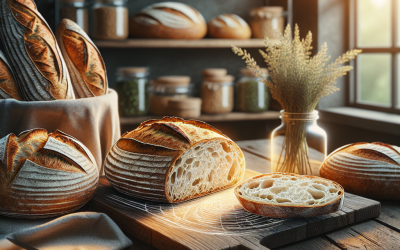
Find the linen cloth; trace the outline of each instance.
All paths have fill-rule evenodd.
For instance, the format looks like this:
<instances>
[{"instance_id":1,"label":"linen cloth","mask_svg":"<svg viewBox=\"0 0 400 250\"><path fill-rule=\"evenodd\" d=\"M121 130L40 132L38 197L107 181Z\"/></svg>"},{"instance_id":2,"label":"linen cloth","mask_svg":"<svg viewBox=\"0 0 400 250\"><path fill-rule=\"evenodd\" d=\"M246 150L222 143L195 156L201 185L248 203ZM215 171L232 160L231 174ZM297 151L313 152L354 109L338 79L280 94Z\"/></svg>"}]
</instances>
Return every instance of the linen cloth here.
<instances>
[{"instance_id":1,"label":"linen cloth","mask_svg":"<svg viewBox=\"0 0 400 250\"><path fill-rule=\"evenodd\" d=\"M94 156L99 169L99 174L103 176L103 162L109 149L121 136L118 108L118 95L114 90L110 89L106 95L94 97L71 100L39 101L29 102L19 101L12 99L0 100L0 139L12 132L17 135L24 131L36 128L44 128L50 133L58 129L74 137L83 143L91 152Z\"/></svg>"},{"instance_id":2,"label":"linen cloth","mask_svg":"<svg viewBox=\"0 0 400 250\"><path fill-rule=\"evenodd\" d=\"M74 249L87 250L125 249L133 244L123 233L115 223L106 215L102 213L88 212L80 212L63 216L56 219L49 219L31 220L11 218L0 216L0 249L5 250L16 250L25 249L20 247L22 243L34 248L41 250L69 250ZM19 247L6 238L10 238L20 245Z\"/></svg>"}]
</instances>

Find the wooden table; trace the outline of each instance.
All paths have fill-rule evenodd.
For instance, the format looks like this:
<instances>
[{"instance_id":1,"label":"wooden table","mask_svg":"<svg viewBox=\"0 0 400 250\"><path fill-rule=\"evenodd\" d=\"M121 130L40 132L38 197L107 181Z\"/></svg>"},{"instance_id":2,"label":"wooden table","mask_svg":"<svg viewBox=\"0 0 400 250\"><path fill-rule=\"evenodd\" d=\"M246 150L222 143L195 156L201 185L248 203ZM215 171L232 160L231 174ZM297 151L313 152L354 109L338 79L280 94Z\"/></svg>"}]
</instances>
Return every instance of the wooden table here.
<instances>
[{"instance_id":1,"label":"wooden table","mask_svg":"<svg viewBox=\"0 0 400 250\"><path fill-rule=\"evenodd\" d=\"M382 202L381 215L377 218L365 221L336 230L311 238L275 249L367 249L400 249L400 202ZM247 168L261 173L270 172L269 140L254 140L252 141L242 141L237 143L242 149L245 156ZM131 249L156 249L147 245L139 239L132 238L134 245ZM252 245L244 249L269 249L260 245Z\"/></svg>"}]
</instances>

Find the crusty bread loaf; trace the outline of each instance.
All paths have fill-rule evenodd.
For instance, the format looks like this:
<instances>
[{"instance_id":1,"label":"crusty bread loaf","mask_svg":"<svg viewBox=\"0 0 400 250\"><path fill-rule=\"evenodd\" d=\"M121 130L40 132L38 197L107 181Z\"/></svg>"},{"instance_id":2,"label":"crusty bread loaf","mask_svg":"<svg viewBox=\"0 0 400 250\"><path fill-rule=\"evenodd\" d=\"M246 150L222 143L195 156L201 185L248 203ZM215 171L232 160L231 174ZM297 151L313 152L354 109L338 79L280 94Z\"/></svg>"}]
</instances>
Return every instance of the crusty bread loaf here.
<instances>
[{"instance_id":1,"label":"crusty bread loaf","mask_svg":"<svg viewBox=\"0 0 400 250\"><path fill-rule=\"evenodd\" d=\"M108 86L105 63L104 62L99 51L95 45L83 30L74 22L68 19L64 19L59 22L57 29L56 36L70 75L75 94L77 98L83 98L104 95L107 93Z\"/></svg>"},{"instance_id":2,"label":"crusty bread loaf","mask_svg":"<svg viewBox=\"0 0 400 250\"><path fill-rule=\"evenodd\" d=\"M380 200L400 200L400 148L398 147L379 142L371 143L364 143L360 142L344 146L334 151L326 158L321 167L320 172L320 176L338 182L348 192L362 196Z\"/></svg>"},{"instance_id":3,"label":"crusty bread loaf","mask_svg":"<svg viewBox=\"0 0 400 250\"><path fill-rule=\"evenodd\" d=\"M9 64L5 56L1 50L0 53L0 99L6 99L13 98L18 100L22 100L22 98L17 85Z\"/></svg>"},{"instance_id":4,"label":"crusty bread loaf","mask_svg":"<svg viewBox=\"0 0 400 250\"><path fill-rule=\"evenodd\" d=\"M173 117L165 117L161 120L151 120L143 123L135 130L125 133L110 150L105 161L105 174L111 185L119 191L126 194L148 200L173 203L190 199L232 186L242 179L245 168L245 159L239 147L231 140L216 129L205 123L192 120L185 120Z\"/></svg>"},{"instance_id":5,"label":"crusty bread loaf","mask_svg":"<svg viewBox=\"0 0 400 250\"><path fill-rule=\"evenodd\" d=\"M204 37L207 32L207 26L203 17L200 12L188 5L176 2L163 2L150 5L131 18L130 23L130 36L142 38L154 38L177 39L199 39Z\"/></svg>"},{"instance_id":6,"label":"crusty bread loaf","mask_svg":"<svg viewBox=\"0 0 400 250\"><path fill-rule=\"evenodd\" d=\"M283 218L306 217L318 216L334 212L342 207L344 196L344 190L339 184L323 178L312 176L308 176L286 173L275 173L271 174L265 174L253 177L245 181L235 188L234 192L239 201L247 211L264 216L275 218Z\"/></svg>"},{"instance_id":7,"label":"crusty bread loaf","mask_svg":"<svg viewBox=\"0 0 400 250\"><path fill-rule=\"evenodd\" d=\"M97 187L98 177L98 170L94 157L86 147L74 138L60 131L48 134L45 129L34 129L21 133L18 137L12 134L0 139L0 214L13 217L36 218L46 218L68 213L78 209L86 203L94 194Z\"/></svg>"},{"instance_id":8,"label":"crusty bread loaf","mask_svg":"<svg viewBox=\"0 0 400 250\"><path fill-rule=\"evenodd\" d=\"M251 30L248 24L240 17L234 14L223 14L211 19L208 23L208 34L210 37L217 38L240 39L247 39L251 37Z\"/></svg>"},{"instance_id":9,"label":"crusty bread loaf","mask_svg":"<svg viewBox=\"0 0 400 250\"><path fill-rule=\"evenodd\" d=\"M10 64L13 68L16 80L24 100L29 101L42 101L60 99L74 99L74 93L69 78L69 74L55 38L50 28L44 19L37 10L33 0L0 0L0 36L4 46L6 54Z\"/></svg>"}]
</instances>

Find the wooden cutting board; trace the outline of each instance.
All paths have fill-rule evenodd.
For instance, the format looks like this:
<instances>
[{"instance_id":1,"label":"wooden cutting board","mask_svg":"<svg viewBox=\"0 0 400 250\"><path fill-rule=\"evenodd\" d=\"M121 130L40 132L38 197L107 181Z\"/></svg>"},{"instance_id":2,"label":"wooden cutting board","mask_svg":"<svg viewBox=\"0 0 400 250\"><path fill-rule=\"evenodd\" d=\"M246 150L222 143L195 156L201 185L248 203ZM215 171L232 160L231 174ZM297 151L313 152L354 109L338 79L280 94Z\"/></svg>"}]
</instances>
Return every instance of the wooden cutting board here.
<instances>
[{"instance_id":1,"label":"wooden cutting board","mask_svg":"<svg viewBox=\"0 0 400 250\"><path fill-rule=\"evenodd\" d=\"M290 219L284 220L272 219L251 214L244 210L237 201L233 193L233 188L193 200L172 205L170 204L151 203L124 195L112 188L106 178L102 176L99 183L99 187L95 195L88 204L89 208L108 214L126 234L139 239L158 249L228 249L236 247L243 247L247 249L267 249L281 246L321 234L358 222L379 216L380 212L380 203L376 201L347 193L345 195L344 208L334 213L322 216L300 219ZM258 174L256 171L246 170L245 179Z\"/></svg>"}]
</instances>

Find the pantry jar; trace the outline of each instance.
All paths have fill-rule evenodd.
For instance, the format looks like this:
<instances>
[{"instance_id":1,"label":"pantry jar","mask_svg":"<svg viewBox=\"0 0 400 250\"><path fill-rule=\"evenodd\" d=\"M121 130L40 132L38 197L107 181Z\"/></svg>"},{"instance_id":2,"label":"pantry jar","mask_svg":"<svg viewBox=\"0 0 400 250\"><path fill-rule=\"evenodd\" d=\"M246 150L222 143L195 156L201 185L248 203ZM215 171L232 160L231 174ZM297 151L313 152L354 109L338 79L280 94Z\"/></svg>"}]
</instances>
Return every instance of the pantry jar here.
<instances>
[{"instance_id":1,"label":"pantry jar","mask_svg":"<svg viewBox=\"0 0 400 250\"><path fill-rule=\"evenodd\" d=\"M149 106L149 102L147 92L149 86L149 82L147 77L149 73L149 69L146 67L124 67L118 69L117 76L117 80L116 89L118 93L119 98L119 108L120 116L124 117L128 117L144 115L148 113Z\"/></svg>"},{"instance_id":2,"label":"pantry jar","mask_svg":"<svg viewBox=\"0 0 400 250\"><path fill-rule=\"evenodd\" d=\"M126 6L127 0L97 0L93 7L93 30L92 34L93 38L97 39L114 40L122 40L127 38L129 33L128 23L129 19L128 10Z\"/></svg>"},{"instance_id":3,"label":"pantry jar","mask_svg":"<svg viewBox=\"0 0 400 250\"><path fill-rule=\"evenodd\" d=\"M284 27L283 7L277 6L265 6L252 9L250 13L251 18L250 25L252 32L254 38L263 38L267 37L270 39L278 39L280 38L278 34L276 34L275 30L278 30L282 35Z\"/></svg>"},{"instance_id":4,"label":"pantry jar","mask_svg":"<svg viewBox=\"0 0 400 250\"><path fill-rule=\"evenodd\" d=\"M215 76L205 77L201 88L202 108L202 112L212 114L228 113L233 110L234 100L234 87L233 80L234 82L234 77L230 75L226 75L224 76Z\"/></svg>"},{"instance_id":5,"label":"pantry jar","mask_svg":"<svg viewBox=\"0 0 400 250\"><path fill-rule=\"evenodd\" d=\"M257 77L252 70L246 68L240 69L241 76L236 83L236 91L235 106L237 111L244 112L259 112L266 111L268 108L270 99L269 90L265 83L261 81L261 78ZM264 80L268 77L268 72L266 68L261 68L260 70L263 75Z\"/></svg>"},{"instance_id":6,"label":"pantry jar","mask_svg":"<svg viewBox=\"0 0 400 250\"><path fill-rule=\"evenodd\" d=\"M89 26L88 9L88 5L86 1L84 0L61 0L60 3L60 20L65 19L69 19L73 21L78 24L81 28L83 30L87 33L89 32Z\"/></svg>"},{"instance_id":7,"label":"pantry jar","mask_svg":"<svg viewBox=\"0 0 400 250\"><path fill-rule=\"evenodd\" d=\"M149 97L150 105L150 112L155 115L169 115L168 106L169 100L173 100L186 98L190 97L193 93L193 84L190 83L191 79L189 76L163 76L151 81L151 88Z\"/></svg>"}]
</instances>

